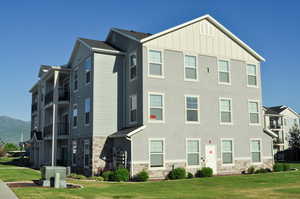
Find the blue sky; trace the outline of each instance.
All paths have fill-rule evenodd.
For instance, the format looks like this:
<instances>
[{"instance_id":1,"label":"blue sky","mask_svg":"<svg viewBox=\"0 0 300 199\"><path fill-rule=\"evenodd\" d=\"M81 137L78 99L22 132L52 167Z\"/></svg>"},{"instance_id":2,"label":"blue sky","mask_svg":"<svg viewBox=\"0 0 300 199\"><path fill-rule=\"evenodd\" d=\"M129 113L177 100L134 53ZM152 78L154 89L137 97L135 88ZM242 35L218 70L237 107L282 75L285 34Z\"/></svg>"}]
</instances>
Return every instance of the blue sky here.
<instances>
[{"instance_id":1,"label":"blue sky","mask_svg":"<svg viewBox=\"0 0 300 199\"><path fill-rule=\"evenodd\" d=\"M300 40L300 1L285 1L242 1L186 0L158 1L154 0L148 1L120 1L116 0L112 1L98 0L93 1L59 0L44 1L26 0L18 1L5 1L1 3L0 12L0 65L1 69L0 78L0 115L6 115L30 121L30 110L31 98L28 91L37 79L37 72L41 64L65 64L68 60L76 38L81 37L103 40L111 27L125 28L144 32L155 33L195 18L205 14L210 14L241 39L266 58L266 62L262 64L263 92L263 103L268 106L285 104L300 112L299 72Z\"/></svg>"}]
</instances>

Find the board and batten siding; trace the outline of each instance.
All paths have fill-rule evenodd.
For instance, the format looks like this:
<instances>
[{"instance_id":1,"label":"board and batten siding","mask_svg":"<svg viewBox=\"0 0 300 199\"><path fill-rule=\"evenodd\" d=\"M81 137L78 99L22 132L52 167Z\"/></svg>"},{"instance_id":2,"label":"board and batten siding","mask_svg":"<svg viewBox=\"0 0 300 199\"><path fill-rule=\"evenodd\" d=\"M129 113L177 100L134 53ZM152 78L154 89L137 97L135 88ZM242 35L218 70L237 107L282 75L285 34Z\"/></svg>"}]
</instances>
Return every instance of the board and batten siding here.
<instances>
[{"instance_id":1,"label":"board and batten siding","mask_svg":"<svg viewBox=\"0 0 300 199\"><path fill-rule=\"evenodd\" d=\"M186 52L193 52L204 55L215 56L222 58L242 60L256 64L260 62L256 59L243 48L235 42L219 29L214 25L205 19L180 29L157 38L144 43L148 48L169 49Z\"/></svg>"}]
</instances>

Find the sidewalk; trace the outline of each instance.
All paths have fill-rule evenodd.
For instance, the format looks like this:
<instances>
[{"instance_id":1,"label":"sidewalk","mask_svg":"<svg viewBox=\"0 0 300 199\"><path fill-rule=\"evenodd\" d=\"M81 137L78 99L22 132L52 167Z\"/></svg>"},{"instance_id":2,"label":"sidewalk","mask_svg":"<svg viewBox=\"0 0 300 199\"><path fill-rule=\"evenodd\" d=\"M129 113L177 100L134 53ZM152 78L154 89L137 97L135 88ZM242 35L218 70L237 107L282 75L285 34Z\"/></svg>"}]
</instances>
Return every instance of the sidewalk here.
<instances>
[{"instance_id":1,"label":"sidewalk","mask_svg":"<svg viewBox=\"0 0 300 199\"><path fill-rule=\"evenodd\" d=\"M18 198L15 194L5 183L0 180L0 199L18 199Z\"/></svg>"}]
</instances>

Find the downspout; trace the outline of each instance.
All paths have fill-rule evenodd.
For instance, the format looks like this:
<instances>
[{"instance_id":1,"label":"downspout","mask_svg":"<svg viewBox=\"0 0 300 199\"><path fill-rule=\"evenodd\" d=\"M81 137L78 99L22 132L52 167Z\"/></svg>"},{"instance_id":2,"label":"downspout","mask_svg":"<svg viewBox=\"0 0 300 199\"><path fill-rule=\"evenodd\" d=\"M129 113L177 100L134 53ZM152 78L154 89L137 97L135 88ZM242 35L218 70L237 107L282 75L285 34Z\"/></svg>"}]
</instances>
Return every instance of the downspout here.
<instances>
[{"instance_id":1,"label":"downspout","mask_svg":"<svg viewBox=\"0 0 300 199\"><path fill-rule=\"evenodd\" d=\"M131 158L130 163L130 176L132 180L133 176L133 145L131 137L126 137L126 139L130 141L130 150L131 150L130 154Z\"/></svg>"}]
</instances>

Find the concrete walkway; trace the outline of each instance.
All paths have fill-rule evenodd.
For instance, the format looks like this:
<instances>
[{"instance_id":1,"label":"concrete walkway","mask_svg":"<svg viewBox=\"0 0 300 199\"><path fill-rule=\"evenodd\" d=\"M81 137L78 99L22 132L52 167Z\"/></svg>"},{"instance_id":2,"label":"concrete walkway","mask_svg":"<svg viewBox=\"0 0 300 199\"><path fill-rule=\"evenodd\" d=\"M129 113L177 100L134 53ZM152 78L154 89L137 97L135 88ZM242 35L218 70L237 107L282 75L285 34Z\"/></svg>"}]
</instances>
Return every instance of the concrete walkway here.
<instances>
[{"instance_id":1,"label":"concrete walkway","mask_svg":"<svg viewBox=\"0 0 300 199\"><path fill-rule=\"evenodd\" d=\"M15 194L4 182L0 180L0 199L18 199L18 198Z\"/></svg>"}]
</instances>

